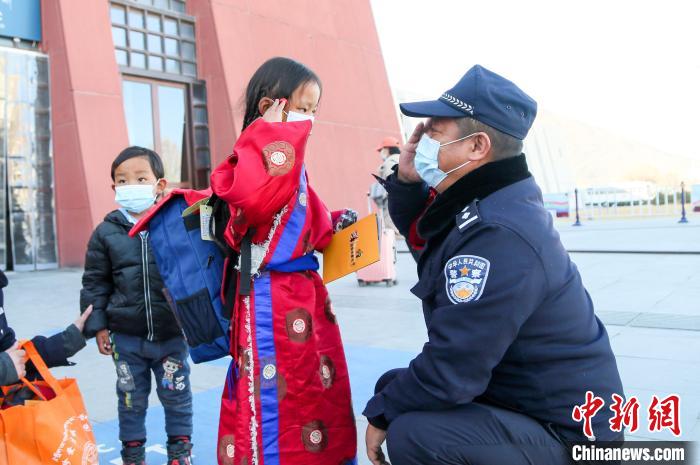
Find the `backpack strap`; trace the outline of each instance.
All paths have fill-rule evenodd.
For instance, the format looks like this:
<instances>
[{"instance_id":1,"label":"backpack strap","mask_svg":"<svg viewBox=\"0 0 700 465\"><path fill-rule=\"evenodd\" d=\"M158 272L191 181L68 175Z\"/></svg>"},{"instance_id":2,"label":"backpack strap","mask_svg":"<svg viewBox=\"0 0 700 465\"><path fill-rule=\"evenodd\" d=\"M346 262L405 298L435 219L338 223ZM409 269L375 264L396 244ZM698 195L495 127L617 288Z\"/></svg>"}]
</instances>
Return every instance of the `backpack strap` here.
<instances>
[{"instance_id":1,"label":"backpack strap","mask_svg":"<svg viewBox=\"0 0 700 465\"><path fill-rule=\"evenodd\" d=\"M251 242L254 230L251 228L246 233L242 240L241 246L240 263L240 283L239 294L246 296L250 295L251 285L251 277L252 259Z\"/></svg>"},{"instance_id":2,"label":"backpack strap","mask_svg":"<svg viewBox=\"0 0 700 465\"><path fill-rule=\"evenodd\" d=\"M228 245L225 238L225 232L230 219L230 211L227 203L213 192L207 202L208 206L212 207L212 217L209 225L210 229L209 233L214 242L225 255L225 267L222 285L223 309L223 315L228 319L232 319L237 287L237 280L238 272L235 268L239 259L239 254Z\"/></svg>"}]
</instances>

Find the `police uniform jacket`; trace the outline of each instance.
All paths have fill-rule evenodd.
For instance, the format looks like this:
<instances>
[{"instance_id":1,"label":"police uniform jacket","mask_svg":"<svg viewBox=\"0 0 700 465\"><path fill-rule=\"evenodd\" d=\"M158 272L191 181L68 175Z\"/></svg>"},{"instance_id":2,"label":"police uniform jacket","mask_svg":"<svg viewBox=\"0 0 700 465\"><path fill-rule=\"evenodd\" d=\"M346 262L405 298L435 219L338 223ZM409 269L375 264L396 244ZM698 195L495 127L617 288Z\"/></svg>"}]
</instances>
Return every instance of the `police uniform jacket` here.
<instances>
[{"instance_id":1,"label":"police uniform jacket","mask_svg":"<svg viewBox=\"0 0 700 465\"><path fill-rule=\"evenodd\" d=\"M386 180L390 213L400 232L415 241L426 240L418 265L419 281L411 291L421 299L429 340L409 367L370 400L364 413L375 426L385 427L404 412L448 409L475 401L488 403L526 414L553 429L564 440L584 440L582 425L572 419L572 407L584 403L587 390L606 400L606 405L593 419L593 432L598 440L619 439L619 433L610 432L608 421L612 413L608 407L613 393L623 395L621 381L605 327L595 315L593 305L576 267L563 247L550 215L544 208L540 190L528 170L524 154L480 167L462 178L432 201L424 212L425 205L431 196L425 183L403 184L393 174Z\"/></svg>"}]
</instances>

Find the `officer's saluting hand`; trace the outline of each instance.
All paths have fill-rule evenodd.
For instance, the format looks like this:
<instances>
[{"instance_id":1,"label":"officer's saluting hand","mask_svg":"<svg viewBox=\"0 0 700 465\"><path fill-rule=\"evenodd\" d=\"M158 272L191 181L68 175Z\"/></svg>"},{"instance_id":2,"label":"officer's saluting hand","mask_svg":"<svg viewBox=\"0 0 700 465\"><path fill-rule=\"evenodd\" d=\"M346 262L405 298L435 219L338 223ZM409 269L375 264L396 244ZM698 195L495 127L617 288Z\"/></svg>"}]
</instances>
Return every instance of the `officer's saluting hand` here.
<instances>
[{"instance_id":1,"label":"officer's saluting hand","mask_svg":"<svg viewBox=\"0 0 700 465\"><path fill-rule=\"evenodd\" d=\"M364 412L370 423L366 436L368 455L374 465L386 463L381 448L386 437L389 457L395 465L414 464L571 464L566 441L621 441L623 433L610 431L608 421L613 413L605 408L593 419L593 435L587 438L572 417L573 407L584 402L586 391L608 400L613 393L623 395L621 382L605 328L596 316L579 274L562 245L549 214L544 208L541 193L527 166L522 143L535 119L537 103L510 81L482 67L474 65L456 85L434 101L401 104L401 111L408 116L429 118L418 126L401 152L399 166L386 182L391 219L414 248L422 249L418 267L419 281L411 291L422 301L429 340L407 368L392 370L381 377Z\"/></svg>"}]
</instances>

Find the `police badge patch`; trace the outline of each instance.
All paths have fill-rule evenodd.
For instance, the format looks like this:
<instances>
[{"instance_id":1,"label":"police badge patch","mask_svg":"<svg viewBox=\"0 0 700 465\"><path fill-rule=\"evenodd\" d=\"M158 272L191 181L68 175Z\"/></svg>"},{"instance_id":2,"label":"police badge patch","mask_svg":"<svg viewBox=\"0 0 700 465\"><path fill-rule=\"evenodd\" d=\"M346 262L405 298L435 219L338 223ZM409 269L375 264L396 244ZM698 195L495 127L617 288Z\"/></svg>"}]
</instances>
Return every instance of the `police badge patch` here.
<instances>
[{"instance_id":1,"label":"police badge patch","mask_svg":"<svg viewBox=\"0 0 700 465\"><path fill-rule=\"evenodd\" d=\"M446 283L446 290L449 300L455 304L464 303L478 300L482 294L489 274L490 262L486 259L481 257L470 255L460 255L452 258L448 261L444 268Z\"/></svg>"}]
</instances>

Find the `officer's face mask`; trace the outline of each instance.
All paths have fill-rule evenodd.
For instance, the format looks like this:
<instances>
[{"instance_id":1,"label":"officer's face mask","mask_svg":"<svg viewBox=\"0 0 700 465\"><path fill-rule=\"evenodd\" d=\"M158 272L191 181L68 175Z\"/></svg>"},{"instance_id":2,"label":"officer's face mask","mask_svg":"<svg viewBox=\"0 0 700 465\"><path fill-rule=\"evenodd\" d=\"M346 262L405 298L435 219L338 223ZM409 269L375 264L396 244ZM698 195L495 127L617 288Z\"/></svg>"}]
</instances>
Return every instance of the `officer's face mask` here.
<instances>
[{"instance_id":1,"label":"officer's face mask","mask_svg":"<svg viewBox=\"0 0 700 465\"><path fill-rule=\"evenodd\" d=\"M115 187L115 201L123 208L131 213L139 214L151 207L155 202L157 197L156 190L156 184L135 184L131 185L123 185Z\"/></svg>"},{"instance_id":2,"label":"officer's face mask","mask_svg":"<svg viewBox=\"0 0 700 465\"><path fill-rule=\"evenodd\" d=\"M423 134L416 149L416 155L414 161L415 167L420 177L431 187L436 188L451 173L469 164L473 160L469 160L447 172L443 172L439 167L439 154L440 148L469 138L477 133L473 133L464 137L442 144L438 141L429 137L427 134Z\"/></svg>"}]
</instances>

